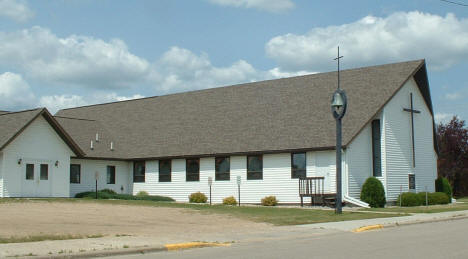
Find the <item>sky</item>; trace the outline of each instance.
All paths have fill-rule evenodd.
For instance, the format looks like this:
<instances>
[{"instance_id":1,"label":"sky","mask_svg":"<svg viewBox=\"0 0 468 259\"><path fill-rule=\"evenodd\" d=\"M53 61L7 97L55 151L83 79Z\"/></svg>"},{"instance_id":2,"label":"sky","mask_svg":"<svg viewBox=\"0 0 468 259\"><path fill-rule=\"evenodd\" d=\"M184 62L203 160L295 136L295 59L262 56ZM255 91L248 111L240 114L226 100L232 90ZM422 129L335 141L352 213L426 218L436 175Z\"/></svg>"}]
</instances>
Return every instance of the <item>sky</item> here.
<instances>
[{"instance_id":1,"label":"sky","mask_svg":"<svg viewBox=\"0 0 468 259\"><path fill-rule=\"evenodd\" d=\"M45 106L53 113L63 108L167 94L312 73L332 71L336 69L336 49L339 44L342 56L341 65L343 69L426 58L430 86L436 121L445 122L455 115L464 120L468 119L468 41L468 7L437 0L390 1L376 0L337 1L283 0L95 0L0 0L0 110L13 111ZM468 4L468 0L458 0L462 4Z\"/></svg>"}]
</instances>

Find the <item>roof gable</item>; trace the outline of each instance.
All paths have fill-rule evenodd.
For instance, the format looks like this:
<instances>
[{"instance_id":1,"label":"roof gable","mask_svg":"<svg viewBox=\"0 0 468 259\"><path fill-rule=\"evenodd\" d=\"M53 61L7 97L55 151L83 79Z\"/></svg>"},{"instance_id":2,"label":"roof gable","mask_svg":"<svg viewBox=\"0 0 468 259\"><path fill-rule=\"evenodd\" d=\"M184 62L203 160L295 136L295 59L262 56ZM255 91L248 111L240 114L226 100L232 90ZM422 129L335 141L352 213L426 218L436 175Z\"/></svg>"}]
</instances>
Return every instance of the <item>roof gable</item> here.
<instances>
[{"instance_id":1,"label":"roof gable","mask_svg":"<svg viewBox=\"0 0 468 259\"><path fill-rule=\"evenodd\" d=\"M324 73L251 83L128 101L97 105L61 110L56 115L92 120L100 123L99 127L108 132L117 147L114 153L107 149L93 152L92 157L129 159L192 156L222 154L235 154L255 152L271 152L293 150L308 150L335 149L335 122L330 111L330 99L336 88L336 72ZM414 61L341 71L342 88L348 93L348 109L343 121L343 141L346 145L360 132L362 128L424 64L423 60ZM83 149L88 146L95 133L86 129L80 128L71 133ZM68 130L67 121L60 121Z\"/></svg>"}]
</instances>

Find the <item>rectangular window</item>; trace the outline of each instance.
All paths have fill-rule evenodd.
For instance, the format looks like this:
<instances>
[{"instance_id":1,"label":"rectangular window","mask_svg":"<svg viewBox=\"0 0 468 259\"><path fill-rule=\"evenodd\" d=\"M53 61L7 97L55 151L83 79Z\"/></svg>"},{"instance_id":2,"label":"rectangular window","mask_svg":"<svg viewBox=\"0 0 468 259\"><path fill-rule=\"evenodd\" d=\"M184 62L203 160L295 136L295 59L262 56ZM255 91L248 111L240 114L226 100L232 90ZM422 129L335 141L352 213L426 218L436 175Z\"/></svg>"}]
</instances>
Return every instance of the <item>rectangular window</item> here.
<instances>
[{"instance_id":1,"label":"rectangular window","mask_svg":"<svg viewBox=\"0 0 468 259\"><path fill-rule=\"evenodd\" d=\"M263 178L263 162L262 155L256 155L254 156L247 156L247 180L262 180Z\"/></svg>"},{"instance_id":2,"label":"rectangular window","mask_svg":"<svg viewBox=\"0 0 468 259\"><path fill-rule=\"evenodd\" d=\"M171 160L160 160L159 163L159 182L171 182Z\"/></svg>"},{"instance_id":3,"label":"rectangular window","mask_svg":"<svg viewBox=\"0 0 468 259\"><path fill-rule=\"evenodd\" d=\"M408 175L409 185L409 189L411 190L415 190L416 188L415 176L414 174L410 174Z\"/></svg>"},{"instance_id":4,"label":"rectangular window","mask_svg":"<svg viewBox=\"0 0 468 259\"><path fill-rule=\"evenodd\" d=\"M380 120L373 120L372 123L372 149L373 157L372 155L373 161L373 176L376 177L380 177L382 176L381 163L381 131Z\"/></svg>"},{"instance_id":5,"label":"rectangular window","mask_svg":"<svg viewBox=\"0 0 468 259\"><path fill-rule=\"evenodd\" d=\"M107 184L115 184L115 166L107 166Z\"/></svg>"},{"instance_id":6,"label":"rectangular window","mask_svg":"<svg viewBox=\"0 0 468 259\"><path fill-rule=\"evenodd\" d=\"M40 180L48 180L48 164L41 164L40 167Z\"/></svg>"},{"instance_id":7,"label":"rectangular window","mask_svg":"<svg viewBox=\"0 0 468 259\"><path fill-rule=\"evenodd\" d=\"M222 181L224 180L229 181L230 179L230 158L228 157L216 157L215 160L215 180L218 181Z\"/></svg>"},{"instance_id":8,"label":"rectangular window","mask_svg":"<svg viewBox=\"0 0 468 259\"><path fill-rule=\"evenodd\" d=\"M34 164L26 164L26 180L34 180Z\"/></svg>"},{"instance_id":9,"label":"rectangular window","mask_svg":"<svg viewBox=\"0 0 468 259\"><path fill-rule=\"evenodd\" d=\"M70 164L70 183L79 184L81 180L81 166L78 164Z\"/></svg>"},{"instance_id":10,"label":"rectangular window","mask_svg":"<svg viewBox=\"0 0 468 259\"><path fill-rule=\"evenodd\" d=\"M291 174L291 178L305 178L306 176L306 153L292 153L291 156L291 167L292 171Z\"/></svg>"},{"instance_id":11,"label":"rectangular window","mask_svg":"<svg viewBox=\"0 0 468 259\"><path fill-rule=\"evenodd\" d=\"M137 161L135 162L134 162L133 181L134 183L139 182L145 182L145 161Z\"/></svg>"},{"instance_id":12,"label":"rectangular window","mask_svg":"<svg viewBox=\"0 0 468 259\"><path fill-rule=\"evenodd\" d=\"M200 169L200 159L198 158L194 158L196 159L187 159L186 162L186 181L199 181Z\"/></svg>"}]
</instances>

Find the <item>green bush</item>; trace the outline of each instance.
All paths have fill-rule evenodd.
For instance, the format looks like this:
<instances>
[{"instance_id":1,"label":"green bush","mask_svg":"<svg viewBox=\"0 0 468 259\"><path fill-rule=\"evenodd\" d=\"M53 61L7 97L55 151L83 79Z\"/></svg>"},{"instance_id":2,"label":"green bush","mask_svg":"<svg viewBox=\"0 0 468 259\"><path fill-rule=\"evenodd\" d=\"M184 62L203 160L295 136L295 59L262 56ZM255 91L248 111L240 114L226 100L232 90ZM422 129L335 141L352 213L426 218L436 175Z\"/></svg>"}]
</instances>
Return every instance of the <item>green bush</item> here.
<instances>
[{"instance_id":1,"label":"green bush","mask_svg":"<svg viewBox=\"0 0 468 259\"><path fill-rule=\"evenodd\" d=\"M360 196L360 199L365 202L369 204L369 206L374 208L377 207L384 207L386 203L385 192L384 188L381 182L381 181L374 177L369 177L365 182L362 188Z\"/></svg>"},{"instance_id":2,"label":"green bush","mask_svg":"<svg viewBox=\"0 0 468 259\"><path fill-rule=\"evenodd\" d=\"M261 200L261 204L264 206L276 206L278 203L278 201L275 196L267 196L262 199Z\"/></svg>"},{"instance_id":3,"label":"green bush","mask_svg":"<svg viewBox=\"0 0 468 259\"><path fill-rule=\"evenodd\" d=\"M117 194L114 190L110 189L103 189L99 191L102 192L110 194Z\"/></svg>"},{"instance_id":4,"label":"green bush","mask_svg":"<svg viewBox=\"0 0 468 259\"><path fill-rule=\"evenodd\" d=\"M230 196L223 199L223 204L226 205L237 205L237 200L232 196Z\"/></svg>"},{"instance_id":5,"label":"green bush","mask_svg":"<svg viewBox=\"0 0 468 259\"><path fill-rule=\"evenodd\" d=\"M195 192L197 193L192 193L189 197L189 202L194 203L205 203L207 202L207 198L206 195L200 192Z\"/></svg>"},{"instance_id":6,"label":"green bush","mask_svg":"<svg viewBox=\"0 0 468 259\"><path fill-rule=\"evenodd\" d=\"M135 195L138 196L149 196L148 192L144 191L140 191Z\"/></svg>"},{"instance_id":7,"label":"green bush","mask_svg":"<svg viewBox=\"0 0 468 259\"><path fill-rule=\"evenodd\" d=\"M110 199L131 200L138 200L159 201L175 201L172 198L163 196L150 196L152 195L144 196L135 196L128 194L112 194L107 191L101 191L103 190L97 192L98 199ZM94 199L96 196L96 192L88 191L90 192L85 192L79 193L75 195L75 198L83 198Z\"/></svg>"},{"instance_id":8,"label":"green bush","mask_svg":"<svg viewBox=\"0 0 468 259\"><path fill-rule=\"evenodd\" d=\"M406 192L399 195L397 202L400 202L401 199L401 206L406 207L415 206L419 206L423 205L420 197L418 194L411 192Z\"/></svg>"},{"instance_id":9,"label":"green bush","mask_svg":"<svg viewBox=\"0 0 468 259\"><path fill-rule=\"evenodd\" d=\"M437 177L435 184L436 192L442 192L446 194L449 198L452 198L452 189L450 184L447 178L443 177L439 177L438 179Z\"/></svg>"}]
</instances>

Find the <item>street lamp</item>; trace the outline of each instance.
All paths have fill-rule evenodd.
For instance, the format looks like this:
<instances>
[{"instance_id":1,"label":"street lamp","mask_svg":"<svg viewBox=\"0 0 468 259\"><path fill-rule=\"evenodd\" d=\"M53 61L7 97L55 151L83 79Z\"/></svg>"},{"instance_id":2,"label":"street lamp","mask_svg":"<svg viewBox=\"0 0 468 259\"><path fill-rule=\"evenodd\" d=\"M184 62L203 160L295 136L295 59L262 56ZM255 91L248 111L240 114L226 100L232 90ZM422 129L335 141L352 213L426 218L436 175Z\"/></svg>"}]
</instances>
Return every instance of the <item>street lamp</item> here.
<instances>
[{"instance_id":1,"label":"street lamp","mask_svg":"<svg viewBox=\"0 0 468 259\"><path fill-rule=\"evenodd\" d=\"M347 99L346 94L344 90L340 89L340 72L339 61L343 56L339 56L339 46L338 49L338 57L334 60L338 60L338 85L337 89L334 93L331 102L331 109L333 116L336 120L336 199L335 211L337 215L342 213L342 172L341 164L342 160L341 156L342 144L342 124L341 120L346 113L347 103Z\"/></svg>"}]
</instances>

